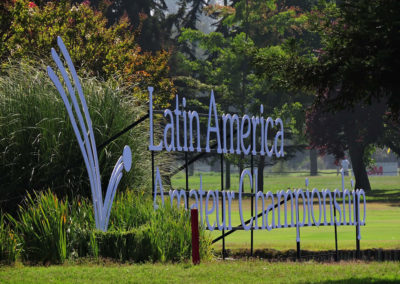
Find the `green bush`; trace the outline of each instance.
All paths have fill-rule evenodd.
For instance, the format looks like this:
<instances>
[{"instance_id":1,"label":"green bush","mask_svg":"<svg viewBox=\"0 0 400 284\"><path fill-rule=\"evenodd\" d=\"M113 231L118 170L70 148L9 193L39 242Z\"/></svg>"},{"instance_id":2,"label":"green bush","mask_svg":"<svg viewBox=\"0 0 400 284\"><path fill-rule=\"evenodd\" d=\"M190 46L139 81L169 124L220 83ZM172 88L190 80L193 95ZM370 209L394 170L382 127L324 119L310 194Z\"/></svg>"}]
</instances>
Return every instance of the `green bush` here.
<instances>
[{"instance_id":1,"label":"green bush","mask_svg":"<svg viewBox=\"0 0 400 284\"><path fill-rule=\"evenodd\" d=\"M178 261L190 259L191 255L191 235L190 212L183 209L172 208L168 205L154 210L152 199L145 195L129 190L119 194L116 199L112 209L111 214L109 230L121 232L130 231L141 226L149 226L149 230L143 231L151 236L147 237L151 242L151 249L148 253L153 261ZM209 235L205 230L200 230L200 247L202 259L208 258L212 255L210 251L211 245ZM100 249L100 255L102 254Z\"/></svg>"},{"instance_id":2,"label":"green bush","mask_svg":"<svg viewBox=\"0 0 400 284\"><path fill-rule=\"evenodd\" d=\"M9 224L6 224L6 221L2 212L0 210L0 262L8 264L14 263L19 254L20 250L20 245L18 235L11 229Z\"/></svg>"},{"instance_id":3,"label":"green bush","mask_svg":"<svg viewBox=\"0 0 400 284\"><path fill-rule=\"evenodd\" d=\"M66 224L68 212L68 206L65 202L61 201L49 190L45 192L37 193L33 197L28 193L25 202L25 206L21 206L18 215L18 219L9 216L9 218L14 225L15 230L19 235L22 241L22 255L23 259L35 262L44 262L61 263L66 259L67 254Z\"/></svg>"},{"instance_id":4,"label":"green bush","mask_svg":"<svg viewBox=\"0 0 400 284\"><path fill-rule=\"evenodd\" d=\"M49 188L59 196L90 196L89 181L83 159L64 105L59 94L42 67L35 68L21 64L16 64L11 67L3 70L5 75L0 77L0 173L0 191L3 200L12 200L12 202L2 202L0 206L5 211L11 212L17 210L16 206L23 197L26 191L41 190ZM92 121L97 147L113 135L126 127L144 112L136 106L131 96L125 95L125 90L120 88L116 81L111 80L104 82L91 78L85 78L82 82ZM129 173L125 173L117 190L122 190L128 186L144 190L149 183L150 164L147 148L147 133L145 124L141 124L120 137L98 153L103 186L106 189L110 175L115 164L122 153L123 145L129 145L134 153L132 159L132 168Z\"/></svg>"},{"instance_id":5,"label":"green bush","mask_svg":"<svg viewBox=\"0 0 400 284\"><path fill-rule=\"evenodd\" d=\"M72 257L98 256L98 249L93 241L100 232L94 231L95 225L92 202L85 198L77 198L70 204L70 215L67 224L68 251L70 252ZM152 203L150 199L145 197L142 192L136 192L128 189L126 192L120 192L116 195L111 212L108 231L113 232L113 236L134 230L145 224L148 224L153 212ZM106 257L112 257L107 254Z\"/></svg>"},{"instance_id":6,"label":"green bush","mask_svg":"<svg viewBox=\"0 0 400 284\"><path fill-rule=\"evenodd\" d=\"M150 233L152 241L153 253L153 259L164 262L167 261L182 261L190 259L192 250L191 245L191 233L190 212L182 208L171 207L167 204L165 207L161 207L154 211L150 223ZM211 242L210 233L199 227L200 251L200 255L203 260L211 258Z\"/></svg>"},{"instance_id":7,"label":"green bush","mask_svg":"<svg viewBox=\"0 0 400 284\"><path fill-rule=\"evenodd\" d=\"M191 258L191 237L190 216L189 212L182 209L180 210L174 207L167 206L158 208L154 213L151 223L150 230L151 228L152 241L154 248L154 258L163 262L169 260L174 261L178 261Z\"/></svg>"},{"instance_id":8,"label":"green bush","mask_svg":"<svg viewBox=\"0 0 400 284\"><path fill-rule=\"evenodd\" d=\"M163 262L170 261L182 261L189 260L191 256L191 235L190 216L189 212L182 209L172 208L168 205L151 212L147 220L146 224L136 228L131 228L127 231L121 230L111 230L107 232L96 232L95 236L98 252L98 256L115 259L121 261L133 261L137 262L152 261L159 261ZM200 229L200 251L202 259L208 259L211 255L211 240L208 233ZM148 206L140 207L147 211L150 207L153 211L151 201L144 199L141 201ZM116 203L116 208L118 211L118 206Z\"/></svg>"},{"instance_id":9,"label":"green bush","mask_svg":"<svg viewBox=\"0 0 400 284\"><path fill-rule=\"evenodd\" d=\"M98 247L98 255L102 257L115 259L121 261L127 261L142 262L152 260L152 238L149 226L141 226L139 228L124 232L118 231L103 232L99 231L95 233L95 240Z\"/></svg>"}]
</instances>

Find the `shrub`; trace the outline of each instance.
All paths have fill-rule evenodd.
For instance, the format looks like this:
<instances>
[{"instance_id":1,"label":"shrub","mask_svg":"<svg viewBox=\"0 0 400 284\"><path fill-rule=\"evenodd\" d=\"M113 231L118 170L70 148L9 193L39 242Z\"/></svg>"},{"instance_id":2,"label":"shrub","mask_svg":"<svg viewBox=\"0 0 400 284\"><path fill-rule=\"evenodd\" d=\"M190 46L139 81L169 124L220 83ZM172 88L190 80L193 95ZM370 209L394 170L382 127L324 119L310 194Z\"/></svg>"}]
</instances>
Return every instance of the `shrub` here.
<instances>
[{"instance_id":1,"label":"shrub","mask_svg":"<svg viewBox=\"0 0 400 284\"><path fill-rule=\"evenodd\" d=\"M131 228L127 231L121 230L111 230L107 232L96 232L95 237L98 248L98 256L110 258L122 261L129 261L142 262L151 260L164 262L169 261L184 261L190 259L191 255L191 229L188 211L167 206L158 209L148 216L150 217L145 224L135 228ZM200 229L200 251L202 259L209 259L211 255L211 240L208 233ZM143 204L150 205L152 210L151 203L146 199ZM148 210L149 206L141 206L142 209ZM116 210L119 205L116 204Z\"/></svg>"},{"instance_id":2,"label":"shrub","mask_svg":"<svg viewBox=\"0 0 400 284\"><path fill-rule=\"evenodd\" d=\"M49 191L34 194L34 197L28 194L25 201L25 207L21 206L18 215L18 220L10 216L9 217L14 224L15 230L19 235L22 240L22 255L23 259L35 262L45 262L49 261L53 263L62 263L67 257L66 223L68 211L68 205L62 201L59 201L55 195Z\"/></svg>"},{"instance_id":3,"label":"shrub","mask_svg":"<svg viewBox=\"0 0 400 284\"><path fill-rule=\"evenodd\" d=\"M147 87L150 85L155 87L156 93L155 102L165 105L173 96L176 90L170 77L168 63L170 54L164 51L158 52L154 56L150 53L143 53L135 38L140 31L132 29L127 17L122 17L115 25L108 25L107 20L101 12L93 10L86 2L79 4L71 4L71 1L36 1L24 0L2 0L0 4L1 15L0 34L0 64L5 65L9 58L17 59L36 63L38 58L45 60L47 64L52 64L50 57L50 49L57 46L56 37L61 36L71 54L72 59L78 71L82 73L83 69L92 76L100 76L107 79L116 75L121 76L122 81L129 86L133 86L132 94L146 102L147 96Z\"/></svg>"},{"instance_id":4,"label":"shrub","mask_svg":"<svg viewBox=\"0 0 400 284\"><path fill-rule=\"evenodd\" d=\"M32 67L22 64L16 64L4 70L5 75L0 77L0 173L0 179L2 199L14 200L13 202L1 203L3 210L17 210L16 205L23 197L26 191L39 190L50 188L59 196L70 195L90 196L89 179L77 141L60 95L55 88L42 67ZM82 82L92 121L96 142L98 146L114 134L128 126L130 122L134 120L144 112L135 105L135 101L113 80L104 82L91 78L85 78ZM125 173L117 190L124 190L128 185L143 190L149 183L150 164L147 148L147 132L143 123L111 143L103 150L98 152L100 168L102 175L103 189L107 186L109 177L115 164L120 156L124 145L129 145L134 153L132 159L132 168L129 173Z\"/></svg>"},{"instance_id":5,"label":"shrub","mask_svg":"<svg viewBox=\"0 0 400 284\"><path fill-rule=\"evenodd\" d=\"M191 253L191 236L190 217L189 212L182 209L180 210L174 207L167 206L158 208L154 213L151 223L150 230L153 237L152 242L154 249L154 258L163 262L168 260L173 261L178 261L186 259L190 259Z\"/></svg>"},{"instance_id":6,"label":"shrub","mask_svg":"<svg viewBox=\"0 0 400 284\"><path fill-rule=\"evenodd\" d=\"M9 224L6 224L6 221L2 212L0 210L0 262L3 262L7 264L10 264L16 261L20 251L20 245L19 240L17 234L10 228Z\"/></svg>"},{"instance_id":7,"label":"shrub","mask_svg":"<svg viewBox=\"0 0 400 284\"><path fill-rule=\"evenodd\" d=\"M179 261L191 259L192 246L191 248L191 231L190 212L182 208L180 209L167 205L164 207L159 207L154 213L150 222L150 232L152 237L153 255L154 259L162 261ZM200 249L200 255L201 259L210 259L212 255L211 248L211 237L210 233L200 227L199 229Z\"/></svg>"},{"instance_id":8,"label":"shrub","mask_svg":"<svg viewBox=\"0 0 400 284\"><path fill-rule=\"evenodd\" d=\"M150 231L149 226L141 226L141 227L127 231L115 231L103 232L99 231L95 233L95 238L98 248L98 255L102 257L110 258L125 262L126 261L142 262L151 260L153 247L151 242L152 238Z\"/></svg>"}]
</instances>

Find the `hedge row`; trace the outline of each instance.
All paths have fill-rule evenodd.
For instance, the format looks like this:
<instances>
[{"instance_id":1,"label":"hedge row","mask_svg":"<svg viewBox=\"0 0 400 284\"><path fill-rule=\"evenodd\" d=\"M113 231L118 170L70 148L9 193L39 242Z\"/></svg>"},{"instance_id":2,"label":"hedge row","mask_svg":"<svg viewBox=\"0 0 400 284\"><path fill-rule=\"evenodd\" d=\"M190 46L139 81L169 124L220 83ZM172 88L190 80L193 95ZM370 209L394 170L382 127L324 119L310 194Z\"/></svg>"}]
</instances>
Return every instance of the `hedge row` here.
<instances>
[{"instance_id":1,"label":"hedge row","mask_svg":"<svg viewBox=\"0 0 400 284\"><path fill-rule=\"evenodd\" d=\"M95 232L95 238L98 249L98 256L106 258L110 258L121 261L126 261L143 262L152 260L153 256L154 256L152 243L152 239L150 235L150 227L146 225L136 229L126 232L113 231L107 232Z\"/></svg>"}]
</instances>

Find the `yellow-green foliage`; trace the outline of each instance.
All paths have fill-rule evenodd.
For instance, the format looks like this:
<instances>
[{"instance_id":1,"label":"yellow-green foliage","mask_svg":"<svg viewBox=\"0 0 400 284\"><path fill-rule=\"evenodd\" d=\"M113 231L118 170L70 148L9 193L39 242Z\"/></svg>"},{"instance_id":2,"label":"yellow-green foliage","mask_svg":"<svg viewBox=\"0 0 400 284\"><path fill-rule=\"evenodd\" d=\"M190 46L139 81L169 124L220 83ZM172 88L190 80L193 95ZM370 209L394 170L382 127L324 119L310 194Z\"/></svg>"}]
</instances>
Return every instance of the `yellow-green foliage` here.
<instances>
[{"instance_id":1,"label":"yellow-green foliage","mask_svg":"<svg viewBox=\"0 0 400 284\"><path fill-rule=\"evenodd\" d=\"M36 62L37 58L44 59L47 64L51 64L50 55L51 48L57 46L56 42L57 36L61 36L78 71L83 69L93 76L99 76L106 79L119 74L122 82L132 87L135 95L143 99L147 98L147 89L149 85L154 86L156 91L155 104L166 104L176 91L170 77L168 64L169 52L161 51L154 55L142 52L140 47L135 40L135 36L139 31L133 31L128 19L124 16L117 24L107 27L107 20L101 12L93 10L87 2L72 5L69 1L61 1L47 2L39 6L27 0L6 1L0 4L1 17L0 34L0 60L2 65L7 64L8 60L21 59L25 61Z\"/></svg>"}]
</instances>

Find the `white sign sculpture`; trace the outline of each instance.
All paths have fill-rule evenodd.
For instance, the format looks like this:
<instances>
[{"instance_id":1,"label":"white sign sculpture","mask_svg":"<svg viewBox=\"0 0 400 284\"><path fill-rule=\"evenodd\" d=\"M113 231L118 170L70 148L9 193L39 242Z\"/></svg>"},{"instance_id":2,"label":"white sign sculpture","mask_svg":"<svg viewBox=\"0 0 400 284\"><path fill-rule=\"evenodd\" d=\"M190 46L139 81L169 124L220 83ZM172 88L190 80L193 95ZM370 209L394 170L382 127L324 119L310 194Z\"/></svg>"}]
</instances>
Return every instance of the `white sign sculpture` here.
<instances>
[{"instance_id":1,"label":"white sign sculpture","mask_svg":"<svg viewBox=\"0 0 400 284\"><path fill-rule=\"evenodd\" d=\"M109 181L104 202L102 193L100 172L96 146L92 124L85 99L80 82L69 54L61 38L57 37L57 42L63 56L67 63L70 74L73 80L73 86L57 52L53 48L51 51L52 57L56 64L60 72L67 89L65 90L60 80L51 67L47 67L48 74L61 96L66 108L81 151L84 159L90 182L92 196L93 200L96 228L106 232L107 229L111 210L117 187L122 177L122 170L129 171L131 167L132 159L131 149L128 145L124 147L122 156L118 160L114 168Z\"/></svg>"}]
</instances>

